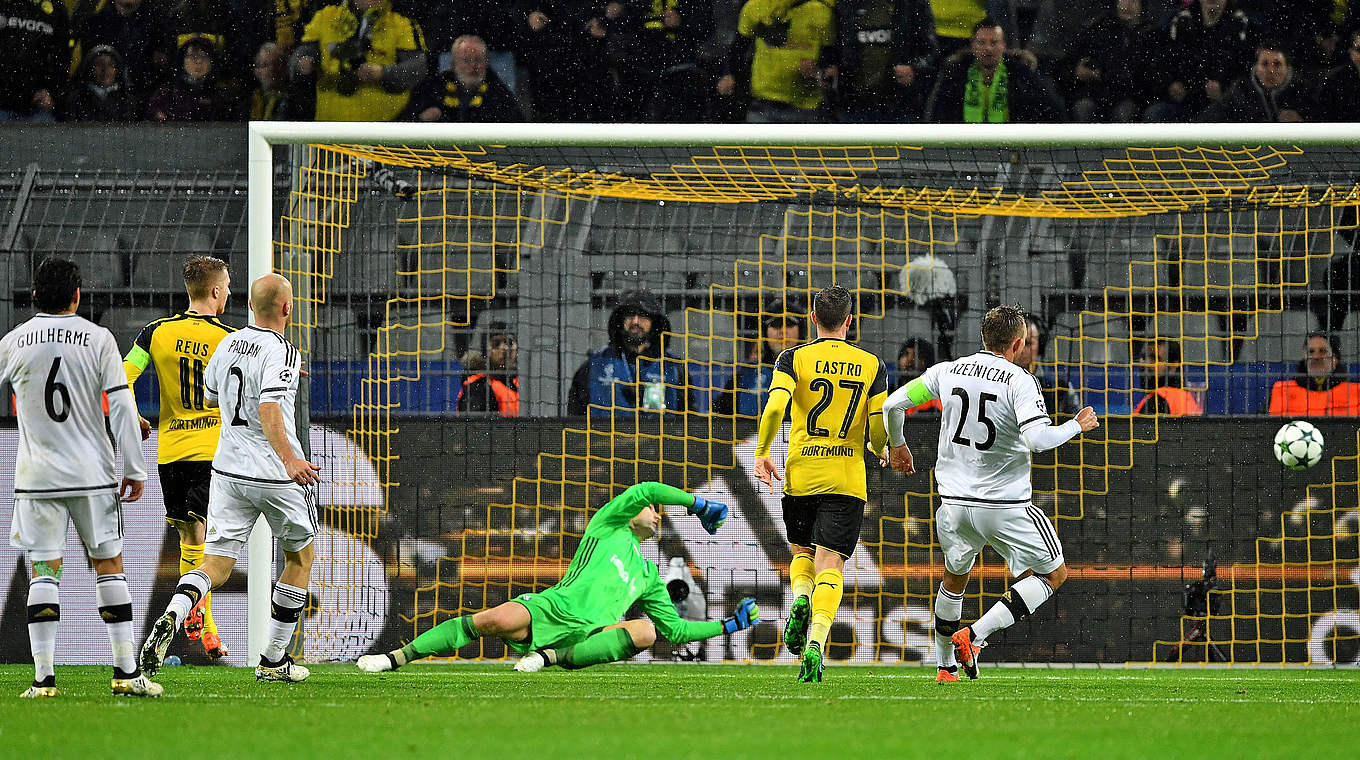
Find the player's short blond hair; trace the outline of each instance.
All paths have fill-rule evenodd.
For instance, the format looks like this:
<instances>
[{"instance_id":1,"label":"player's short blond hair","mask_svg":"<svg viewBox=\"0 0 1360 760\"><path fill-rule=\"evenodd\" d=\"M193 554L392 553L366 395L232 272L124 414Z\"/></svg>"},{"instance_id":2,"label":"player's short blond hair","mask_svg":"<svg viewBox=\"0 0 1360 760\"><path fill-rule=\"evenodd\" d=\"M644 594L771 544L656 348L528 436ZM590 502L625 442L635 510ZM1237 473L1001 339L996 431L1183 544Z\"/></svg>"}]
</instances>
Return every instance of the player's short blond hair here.
<instances>
[{"instance_id":1,"label":"player's short blond hair","mask_svg":"<svg viewBox=\"0 0 1360 760\"><path fill-rule=\"evenodd\" d=\"M1018 338L1027 335L1028 325L1026 312L1017 305L1003 305L992 308L984 316L981 323L981 335L984 348L993 351L1003 350Z\"/></svg>"},{"instance_id":2,"label":"player's short blond hair","mask_svg":"<svg viewBox=\"0 0 1360 760\"><path fill-rule=\"evenodd\" d=\"M184 282L190 298L195 299L209 297L212 287L217 284L220 278L220 273L227 272L228 266L225 261L214 257L202 255L188 257L184 265L183 274Z\"/></svg>"}]
</instances>

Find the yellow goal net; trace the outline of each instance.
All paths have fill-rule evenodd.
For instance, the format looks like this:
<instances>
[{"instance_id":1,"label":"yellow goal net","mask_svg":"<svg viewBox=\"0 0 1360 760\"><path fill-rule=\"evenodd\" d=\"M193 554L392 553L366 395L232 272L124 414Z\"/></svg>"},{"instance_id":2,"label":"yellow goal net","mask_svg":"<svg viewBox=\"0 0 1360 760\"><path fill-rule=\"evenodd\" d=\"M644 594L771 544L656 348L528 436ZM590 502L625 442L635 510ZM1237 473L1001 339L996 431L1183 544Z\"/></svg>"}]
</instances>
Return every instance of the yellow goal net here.
<instances>
[{"instance_id":1,"label":"yellow goal net","mask_svg":"<svg viewBox=\"0 0 1360 760\"><path fill-rule=\"evenodd\" d=\"M1104 424L1079 442L1034 457L1034 503L1054 519L1072 574L1061 594L1029 623L1007 631L988 654L1011 661L1337 664L1360 659L1355 421L1312 410L1271 415L1278 382L1348 383L1360 354L1360 265L1355 259L1360 155L1341 131L1236 128L1213 136L1162 130L839 128L757 132L741 127L523 125L459 131L326 125L277 131L256 124L255 139L288 145L270 165L268 216L268 266L292 279L299 300L292 337L308 358L311 422L333 431L331 503L321 505L321 521L343 539L321 549L302 651L335 659L398 644L441 621L550 586L561 578L594 509L638 480L660 480L731 504L734 517L713 537L682 513L668 514L660 540L644 549L670 577L691 576L703 599L677 600L683 615L721 617L740 597L756 595L767 622L734 636L680 648L659 643L644 658L789 661L778 637L790 602L780 500L750 476L756 422L778 349L810 337L807 307L817 289L838 282L856 295L855 342L883 358L893 383L904 382L929 363L978 351L980 315L997 303L1018 303L1033 315L1035 338L1025 365L1039 377L1056 420L1093 405ZM846 597L831 637L833 660L933 663L931 604L943 565L933 533L937 496L929 470L905 479L868 462L871 485L860 546L846 566ZM1286 417L1311 419L1328 437L1322 464L1300 473L1274 461L1270 441ZM981 615L1014 580L988 549L967 592L964 620ZM906 434L921 464L933 462L939 417L926 408L907 417ZM1321 335L1336 359L1321 381L1305 362L1311 335ZM461 658L505 658L503 644L488 640L459 652ZM639 341L630 343L629 315L647 317ZM1171 405L1156 390L1180 390Z\"/></svg>"}]
</instances>

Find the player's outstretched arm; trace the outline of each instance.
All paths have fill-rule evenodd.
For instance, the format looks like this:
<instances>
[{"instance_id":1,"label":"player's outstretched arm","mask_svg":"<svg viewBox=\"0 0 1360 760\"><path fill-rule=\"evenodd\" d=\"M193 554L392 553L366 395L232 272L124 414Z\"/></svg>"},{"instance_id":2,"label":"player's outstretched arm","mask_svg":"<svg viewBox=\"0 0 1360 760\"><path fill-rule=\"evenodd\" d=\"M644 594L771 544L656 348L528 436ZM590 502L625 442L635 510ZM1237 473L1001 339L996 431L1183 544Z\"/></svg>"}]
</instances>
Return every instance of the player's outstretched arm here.
<instances>
[{"instance_id":1,"label":"player's outstretched arm","mask_svg":"<svg viewBox=\"0 0 1360 760\"><path fill-rule=\"evenodd\" d=\"M1080 410L1074 418L1059 425L1035 425L1022 429L1022 435L1031 451L1038 452L1053 449L1082 433L1093 429L1099 426L1099 420L1092 407L1088 406Z\"/></svg>"},{"instance_id":2,"label":"player's outstretched arm","mask_svg":"<svg viewBox=\"0 0 1360 760\"><path fill-rule=\"evenodd\" d=\"M658 578L639 599L640 608L654 624L660 636L677 645L710 638L727 633L731 633L748 628L759 621L759 611L754 599L749 597L741 601L731 616L722 620L706 621L690 621L680 617L665 588Z\"/></svg>"},{"instance_id":3,"label":"player's outstretched arm","mask_svg":"<svg viewBox=\"0 0 1360 760\"><path fill-rule=\"evenodd\" d=\"M728 511L727 505L692 495L683 490L660 482L648 481L632 486L603 506L591 519L591 524L596 525L612 524L619 525L625 524L645 508L651 505L683 506L691 514L698 515L708 533L714 533L726 518Z\"/></svg>"}]
</instances>

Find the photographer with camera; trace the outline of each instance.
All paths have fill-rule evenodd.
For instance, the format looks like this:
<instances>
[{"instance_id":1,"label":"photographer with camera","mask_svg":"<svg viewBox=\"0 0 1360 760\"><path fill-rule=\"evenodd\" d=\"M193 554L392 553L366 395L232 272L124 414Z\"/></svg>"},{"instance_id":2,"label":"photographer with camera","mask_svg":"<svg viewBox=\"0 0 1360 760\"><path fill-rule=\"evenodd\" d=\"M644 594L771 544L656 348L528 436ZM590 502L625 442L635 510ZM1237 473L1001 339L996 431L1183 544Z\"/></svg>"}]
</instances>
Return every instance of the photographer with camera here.
<instances>
[{"instance_id":1,"label":"photographer with camera","mask_svg":"<svg viewBox=\"0 0 1360 760\"><path fill-rule=\"evenodd\" d=\"M426 76L428 63L423 35L418 24L392 9L391 0L346 0L338 4L321 7L305 27L301 43L293 54L291 70L294 77L315 77L317 121L390 121L399 116L407 106L411 92Z\"/></svg>"}]
</instances>

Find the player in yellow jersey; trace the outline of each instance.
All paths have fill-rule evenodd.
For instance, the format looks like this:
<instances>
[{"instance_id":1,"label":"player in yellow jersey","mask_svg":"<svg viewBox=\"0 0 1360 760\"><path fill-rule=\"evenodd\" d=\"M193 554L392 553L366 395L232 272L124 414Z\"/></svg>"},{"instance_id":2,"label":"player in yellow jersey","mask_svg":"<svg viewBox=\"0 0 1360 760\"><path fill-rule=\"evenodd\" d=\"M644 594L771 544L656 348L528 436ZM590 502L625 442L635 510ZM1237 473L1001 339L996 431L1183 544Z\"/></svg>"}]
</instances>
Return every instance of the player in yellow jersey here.
<instances>
[{"instance_id":1,"label":"player in yellow jersey","mask_svg":"<svg viewBox=\"0 0 1360 760\"><path fill-rule=\"evenodd\" d=\"M152 322L142 329L123 361L130 386L150 364L154 366L160 387L158 469L166 510L166 521L179 532L181 575L202 565L211 465L218 444L220 417L217 409L204 404L203 371L220 341L233 330L217 318L225 310L229 294L230 278L226 262L207 256L192 256L186 261L183 275L190 302L187 310ZM208 594L184 622L191 641L200 638L209 659L219 659L227 654L212 616Z\"/></svg>"},{"instance_id":2,"label":"player in yellow jersey","mask_svg":"<svg viewBox=\"0 0 1360 760\"><path fill-rule=\"evenodd\" d=\"M824 668L823 654L829 630L843 595L843 566L857 544L867 495L864 457L867 436L873 452L883 458L886 438L881 409L887 392L886 370L881 359L845 340L853 319L851 294L839 285L820 290L813 301L812 315L818 339L784 351L778 358L766 405L761 418L754 463L755 475L770 488L780 476L770 454L771 443L782 425L786 409L793 406L782 510L788 539L794 556L789 572L795 598L783 638L791 653L801 655L800 682L821 682Z\"/></svg>"}]
</instances>

